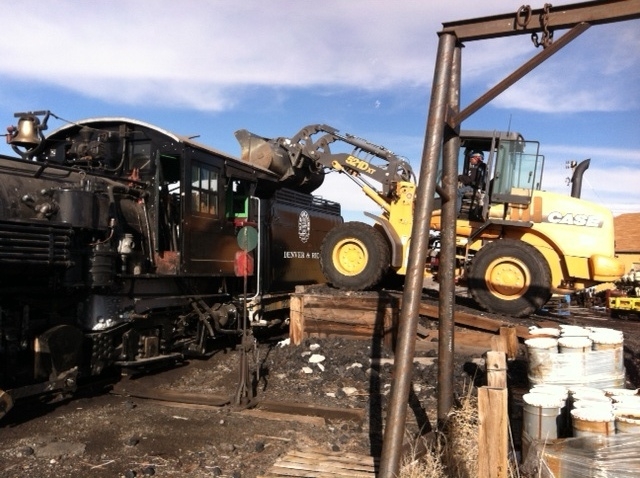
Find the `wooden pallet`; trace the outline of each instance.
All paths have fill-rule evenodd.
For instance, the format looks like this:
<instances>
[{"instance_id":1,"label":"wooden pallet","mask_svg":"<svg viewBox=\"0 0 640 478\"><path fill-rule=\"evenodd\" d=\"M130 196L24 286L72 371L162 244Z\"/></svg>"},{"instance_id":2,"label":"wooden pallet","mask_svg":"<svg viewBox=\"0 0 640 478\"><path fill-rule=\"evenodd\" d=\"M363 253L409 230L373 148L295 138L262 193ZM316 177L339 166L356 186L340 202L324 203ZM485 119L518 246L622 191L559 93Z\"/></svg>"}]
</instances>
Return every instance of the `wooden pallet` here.
<instances>
[{"instance_id":1,"label":"wooden pallet","mask_svg":"<svg viewBox=\"0 0 640 478\"><path fill-rule=\"evenodd\" d=\"M279 458L276 462L265 474L258 476L258 478L298 478L302 477L313 478L375 478L379 460L370 456L344 452L333 452L318 448L306 448L301 450L294 450Z\"/></svg>"}]
</instances>

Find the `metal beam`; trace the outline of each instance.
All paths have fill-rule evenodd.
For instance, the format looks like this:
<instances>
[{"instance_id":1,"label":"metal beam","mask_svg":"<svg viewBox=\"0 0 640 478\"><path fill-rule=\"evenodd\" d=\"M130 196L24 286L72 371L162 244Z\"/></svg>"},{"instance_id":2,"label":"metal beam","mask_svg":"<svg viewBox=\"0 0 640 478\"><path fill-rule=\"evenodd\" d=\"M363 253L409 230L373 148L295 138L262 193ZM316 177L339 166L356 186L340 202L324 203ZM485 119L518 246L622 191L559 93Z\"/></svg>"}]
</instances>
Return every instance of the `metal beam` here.
<instances>
[{"instance_id":1,"label":"metal beam","mask_svg":"<svg viewBox=\"0 0 640 478\"><path fill-rule=\"evenodd\" d=\"M541 21L546 12L546 25L550 30L567 29L581 23L588 23L594 25L618 22L627 20L640 19L640 0L605 0L585 2L549 8L548 13L543 9L527 10L524 6L514 13L443 23L443 28L440 33L452 33L462 42L534 33L542 31Z\"/></svg>"},{"instance_id":2,"label":"metal beam","mask_svg":"<svg viewBox=\"0 0 640 478\"><path fill-rule=\"evenodd\" d=\"M455 128L459 126L463 121L492 100L535 68L545 61L551 56L589 28L590 24L582 23L577 25L559 39L555 41L548 47L542 50L535 56L473 102L456 115L448 119L448 123L450 127Z\"/></svg>"}]
</instances>

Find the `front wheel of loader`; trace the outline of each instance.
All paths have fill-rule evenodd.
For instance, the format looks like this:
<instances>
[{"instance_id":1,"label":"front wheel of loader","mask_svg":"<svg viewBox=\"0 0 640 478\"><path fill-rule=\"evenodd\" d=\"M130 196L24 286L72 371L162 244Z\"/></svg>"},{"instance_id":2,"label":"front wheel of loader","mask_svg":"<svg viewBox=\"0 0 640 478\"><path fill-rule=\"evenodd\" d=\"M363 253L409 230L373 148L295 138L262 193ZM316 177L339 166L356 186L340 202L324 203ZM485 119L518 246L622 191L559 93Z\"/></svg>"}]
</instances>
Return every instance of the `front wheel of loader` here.
<instances>
[{"instance_id":1,"label":"front wheel of loader","mask_svg":"<svg viewBox=\"0 0 640 478\"><path fill-rule=\"evenodd\" d=\"M322 243L320 258L321 267L327 281L337 288L352 290L367 290L378 284L386 273L390 263L390 252L386 241L380 232L370 225L360 222L347 222L336 227L329 232Z\"/></svg>"},{"instance_id":2,"label":"front wheel of loader","mask_svg":"<svg viewBox=\"0 0 640 478\"><path fill-rule=\"evenodd\" d=\"M546 260L539 251L529 244L514 239L501 239L489 243L481 248L472 260L468 276L468 288L475 301L483 308L491 312L505 314L517 317L527 316L539 309L546 303L550 296L551 276L550 270Z\"/></svg>"}]
</instances>

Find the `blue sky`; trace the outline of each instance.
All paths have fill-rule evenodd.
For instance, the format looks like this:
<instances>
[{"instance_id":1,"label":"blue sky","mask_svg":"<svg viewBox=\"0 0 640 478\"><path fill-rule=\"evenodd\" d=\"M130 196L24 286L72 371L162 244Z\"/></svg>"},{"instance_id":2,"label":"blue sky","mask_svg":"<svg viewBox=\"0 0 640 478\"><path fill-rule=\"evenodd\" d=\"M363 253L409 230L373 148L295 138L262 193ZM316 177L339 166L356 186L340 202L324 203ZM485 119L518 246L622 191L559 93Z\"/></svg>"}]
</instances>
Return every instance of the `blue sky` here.
<instances>
[{"instance_id":1,"label":"blue sky","mask_svg":"<svg viewBox=\"0 0 640 478\"><path fill-rule=\"evenodd\" d=\"M446 2L353 0L325 0L319 3L296 0L167 0L53 1L23 0L0 15L0 30L5 46L0 52L0 112L7 126L15 123L14 112L46 109L69 121L98 116L125 116L146 121L183 135L200 135L198 141L237 156L240 152L233 132L243 128L265 137L291 136L308 123L323 123L382 145L409 159L418 172L439 31L443 22L514 12L522 5L522 0L450 0ZM639 20L593 27L462 124L465 129L512 129L541 142L541 151L546 157L544 189L569 194L565 161L591 158L591 165L584 178L582 197L608 206L615 214L640 211L640 36ZM528 36L466 43L463 53L462 104L463 108L538 52ZM318 193L342 203L346 219L363 219L362 211L379 212L376 206L345 178L331 174ZM51 117L49 131L65 124ZM2 141L0 153L14 154Z\"/></svg>"}]
</instances>

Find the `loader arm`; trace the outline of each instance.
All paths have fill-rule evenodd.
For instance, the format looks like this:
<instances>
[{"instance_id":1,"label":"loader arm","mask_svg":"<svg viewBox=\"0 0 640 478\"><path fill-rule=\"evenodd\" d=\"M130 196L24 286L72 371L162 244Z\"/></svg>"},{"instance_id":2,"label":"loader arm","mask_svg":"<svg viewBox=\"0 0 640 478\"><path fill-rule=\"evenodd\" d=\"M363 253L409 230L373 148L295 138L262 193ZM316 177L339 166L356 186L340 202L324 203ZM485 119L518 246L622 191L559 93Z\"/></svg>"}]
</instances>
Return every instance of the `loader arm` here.
<instances>
[{"instance_id":1,"label":"loader arm","mask_svg":"<svg viewBox=\"0 0 640 478\"><path fill-rule=\"evenodd\" d=\"M303 128L291 138L282 137L270 139L261 137L242 129L234 133L241 146L241 160L260 166L280 175L280 181L288 187L309 192L321 185L327 170L343 173L359 187L361 191L382 209L380 216L364 213L377 223L376 228L382 232L390 250L389 263L379 267L386 269L390 266L402 275L406 270L409 243L413 221L413 213L416 185L416 179L409 162L385 148L353 135L339 133L337 129L323 124L313 124Z\"/></svg>"},{"instance_id":2,"label":"loader arm","mask_svg":"<svg viewBox=\"0 0 640 478\"><path fill-rule=\"evenodd\" d=\"M382 186L382 194L387 197L394 188L394 184L401 182L409 182L414 180L415 176L409 163L386 148L350 134L340 134L336 128L322 124L308 125L299 131L289 142L283 141L280 145L289 151L293 159L301 155L315 160L325 168L342 171L357 177L365 176L379 182ZM335 142L340 142L354 147L350 153L333 153L330 145ZM375 158L383 160L384 164L380 165L374 165L372 160ZM325 133L314 142L312 136L318 133Z\"/></svg>"},{"instance_id":3,"label":"loader arm","mask_svg":"<svg viewBox=\"0 0 640 478\"><path fill-rule=\"evenodd\" d=\"M293 176L303 182L308 181L313 174L323 174L325 170L339 171L358 179L357 183L365 190L365 194L371 197L375 188L366 181L370 179L380 183L381 189L380 195L386 198L392 197L399 182L415 182L415 176L409 162L396 155L387 149L350 134L340 134L336 128L322 124L313 124L303 128L291 138L280 137L272 139L262 138L244 130L236 131L236 137L242 146L242 159L251 163L259 162L269 169L282 175L282 180L290 180ZM332 152L331 145L337 142L354 147L350 152Z\"/></svg>"}]
</instances>

